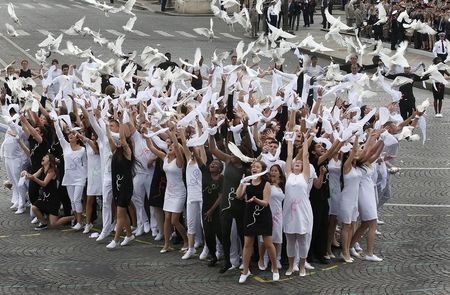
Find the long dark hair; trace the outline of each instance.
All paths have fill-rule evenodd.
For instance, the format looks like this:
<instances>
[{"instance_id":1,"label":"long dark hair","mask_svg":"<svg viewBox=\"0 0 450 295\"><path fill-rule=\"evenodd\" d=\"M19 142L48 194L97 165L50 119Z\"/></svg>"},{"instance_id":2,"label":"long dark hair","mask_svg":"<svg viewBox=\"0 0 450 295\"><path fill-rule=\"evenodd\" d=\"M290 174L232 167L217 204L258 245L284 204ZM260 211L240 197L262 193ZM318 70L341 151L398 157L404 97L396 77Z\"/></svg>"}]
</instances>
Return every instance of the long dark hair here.
<instances>
[{"instance_id":1,"label":"long dark hair","mask_svg":"<svg viewBox=\"0 0 450 295\"><path fill-rule=\"evenodd\" d=\"M284 194L285 190L286 178L282 169L280 165L279 164L275 164L273 165L272 165L269 171L273 168L275 167L278 171L280 176L279 177L279 181L278 185L282 190ZM273 184L272 182L271 184Z\"/></svg>"},{"instance_id":2,"label":"long dark hair","mask_svg":"<svg viewBox=\"0 0 450 295\"><path fill-rule=\"evenodd\" d=\"M341 173L340 178L341 192L344 188L344 184L345 186L344 179L344 165L350 154L350 152L347 152L342 154L341 165ZM366 170L366 166L367 167L362 161L358 160L356 160L355 165L355 167L360 168Z\"/></svg>"},{"instance_id":3,"label":"long dark hair","mask_svg":"<svg viewBox=\"0 0 450 295\"><path fill-rule=\"evenodd\" d=\"M49 158L49 169L46 171L53 170L55 174L55 178L58 179L59 172L57 166L56 158L52 153L48 153L47 155ZM43 173L46 174L46 172Z\"/></svg>"}]
</instances>

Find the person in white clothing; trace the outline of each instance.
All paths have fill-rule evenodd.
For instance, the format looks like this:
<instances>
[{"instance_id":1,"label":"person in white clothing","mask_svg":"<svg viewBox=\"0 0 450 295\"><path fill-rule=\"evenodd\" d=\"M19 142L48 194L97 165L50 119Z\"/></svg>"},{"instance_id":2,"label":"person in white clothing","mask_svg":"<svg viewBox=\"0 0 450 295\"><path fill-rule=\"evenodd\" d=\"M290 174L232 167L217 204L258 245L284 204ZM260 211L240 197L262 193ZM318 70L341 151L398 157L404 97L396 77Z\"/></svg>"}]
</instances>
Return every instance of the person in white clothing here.
<instances>
[{"instance_id":1,"label":"person in white clothing","mask_svg":"<svg viewBox=\"0 0 450 295\"><path fill-rule=\"evenodd\" d=\"M192 146L188 147L187 142L185 129L181 129L180 132L182 145L184 154L188 162L186 168L187 198L186 218L188 230L188 244L189 248L187 252L183 255L182 259L190 259L195 253L195 239L196 235L201 235L201 232L198 232L199 227L201 230L202 212L202 173L199 167L205 166L207 160L205 151L203 146L192 147ZM193 131L191 127L189 131Z\"/></svg>"},{"instance_id":2,"label":"person in white clothing","mask_svg":"<svg viewBox=\"0 0 450 295\"><path fill-rule=\"evenodd\" d=\"M79 231L82 227L82 215L83 211L82 200L83 192L86 181L87 169L87 160L86 149L79 144L79 140L76 129L71 129L70 117L67 116L66 126L69 128L68 137L68 142L63 134L59 121L54 122L55 131L63 151L65 166L65 172L62 185L66 186L69 197L71 201L72 209L75 213L76 223L72 228Z\"/></svg>"}]
</instances>

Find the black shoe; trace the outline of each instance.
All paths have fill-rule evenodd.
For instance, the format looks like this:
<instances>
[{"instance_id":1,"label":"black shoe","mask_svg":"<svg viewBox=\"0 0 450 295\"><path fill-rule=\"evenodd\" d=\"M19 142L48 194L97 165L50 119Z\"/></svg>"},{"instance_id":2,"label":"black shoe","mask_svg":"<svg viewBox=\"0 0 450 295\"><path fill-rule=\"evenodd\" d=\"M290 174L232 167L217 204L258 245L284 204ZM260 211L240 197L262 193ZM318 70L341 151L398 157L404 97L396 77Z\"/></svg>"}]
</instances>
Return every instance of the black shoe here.
<instances>
[{"instance_id":1,"label":"black shoe","mask_svg":"<svg viewBox=\"0 0 450 295\"><path fill-rule=\"evenodd\" d=\"M47 224L42 224L42 223L40 224L33 229L37 231L38 231L42 230L47 229Z\"/></svg>"},{"instance_id":2,"label":"black shoe","mask_svg":"<svg viewBox=\"0 0 450 295\"><path fill-rule=\"evenodd\" d=\"M207 265L209 267L214 267L216 264L218 260L217 261L217 257L213 257L209 262Z\"/></svg>"},{"instance_id":3,"label":"black shoe","mask_svg":"<svg viewBox=\"0 0 450 295\"><path fill-rule=\"evenodd\" d=\"M219 273L223 274L224 273L230 268L232 267L231 263L225 263L219 271Z\"/></svg>"}]
</instances>

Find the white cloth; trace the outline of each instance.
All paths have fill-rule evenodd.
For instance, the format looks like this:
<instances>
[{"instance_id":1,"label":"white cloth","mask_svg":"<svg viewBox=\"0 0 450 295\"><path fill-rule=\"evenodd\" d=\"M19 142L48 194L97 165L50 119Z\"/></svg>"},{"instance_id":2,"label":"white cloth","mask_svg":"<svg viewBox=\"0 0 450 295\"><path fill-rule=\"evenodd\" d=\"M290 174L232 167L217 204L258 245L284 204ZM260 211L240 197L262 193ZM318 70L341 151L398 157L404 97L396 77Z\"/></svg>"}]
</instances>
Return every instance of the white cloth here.
<instances>
[{"instance_id":1,"label":"white cloth","mask_svg":"<svg viewBox=\"0 0 450 295\"><path fill-rule=\"evenodd\" d=\"M282 236L283 228L283 220L282 203L285 197L285 195L281 188L271 184L271 195L270 199L269 204L272 214L273 228L272 233L272 237L273 243L277 243L281 244L283 241L283 234Z\"/></svg>"},{"instance_id":2,"label":"white cloth","mask_svg":"<svg viewBox=\"0 0 450 295\"><path fill-rule=\"evenodd\" d=\"M89 144L86 145L87 155L87 168L88 172L87 179L87 196L98 196L102 195L102 180L101 161L100 154L96 154L92 148Z\"/></svg>"},{"instance_id":3,"label":"white cloth","mask_svg":"<svg viewBox=\"0 0 450 295\"><path fill-rule=\"evenodd\" d=\"M168 162L167 156L164 160L163 169L166 174L167 183L166 188L164 199L164 203L163 210L169 212L176 213L180 213L183 211L187 193L186 188L183 181L183 170L177 166L175 158L170 162Z\"/></svg>"},{"instance_id":4,"label":"white cloth","mask_svg":"<svg viewBox=\"0 0 450 295\"><path fill-rule=\"evenodd\" d=\"M335 161L334 159L331 159L328 164L329 188L330 192L329 207L329 215L338 216L340 207L341 195L341 187L340 183L341 171L341 161L339 160Z\"/></svg>"},{"instance_id":5,"label":"white cloth","mask_svg":"<svg viewBox=\"0 0 450 295\"><path fill-rule=\"evenodd\" d=\"M377 219L377 202L375 190L375 186L372 178L374 169L371 167L365 167L363 168L359 168L362 174L360 183L358 199L358 208L360 217L362 221L368 221L372 220Z\"/></svg>"},{"instance_id":6,"label":"white cloth","mask_svg":"<svg viewBox=\"0 0 450 295\"><path fill-rule=\"evenodd\" d=\"M199 168L197 163L193 163L191 159L189 159L189 160L186 167L186 172L187 194L187 203L202 201L202 173L200 169Z\"/></svg>"},{"instance_id":7,"label":"white cloth","mask_svg":"<svg viewBox=\"0 0 450 295\"><path fill-rule=\"evenodd\" d=\"M313 225L313 214L309 198L308 184L305 180L303 174L296 175L292 172L287 179L285 189L285 197L283 209L283 227L285 233L294 234L311 234Z\"/></svg>"},{"instance_id":8,"label":"white cloth","mask_svg":"<svg viewBox=\"0 0 450 295\"><path fill-rule=\"evenodd\" d=\"M357 220L358 214L358 201L359 189L362 175L360 169L352 167L349 173L344 174L344 187L341 193L341 198L339 214L339 219L342 223L347 224L351 224L352 222Z\"/></svg>"}]
</instances>

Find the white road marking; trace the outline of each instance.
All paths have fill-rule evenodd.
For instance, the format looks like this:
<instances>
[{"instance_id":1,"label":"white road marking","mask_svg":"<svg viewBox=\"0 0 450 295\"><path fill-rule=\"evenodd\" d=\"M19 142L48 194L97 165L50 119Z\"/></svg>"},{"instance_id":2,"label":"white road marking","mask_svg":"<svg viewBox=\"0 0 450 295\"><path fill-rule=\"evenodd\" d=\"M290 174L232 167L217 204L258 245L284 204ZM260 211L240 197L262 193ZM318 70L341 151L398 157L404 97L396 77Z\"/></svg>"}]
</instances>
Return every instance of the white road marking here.
<instances>
[{"instance_id":1,"label":"white road marking","mask_svg":"<svg viewBox=\"0 0 450 295\"><path fill-rule=\"evenodd\" d=\"M141 31L137 30L133 30L132 32L138 35L144 37L146 37L151 36Z\"/></svg>"},{"instance_id":2,"label":"white road marking","mask_svg":"<svg viewBox=\"0 0 450 295\"><path fill-rule=\"evenodd\" d=\"M168 37L174 37L174 35L172 35L164 31L157 30L153 31L163 36Z\"/></svg>"},{"instance_id":3,"label":"white road marking","mask_svg":"<svg viewBox=\"0 0 450 295\"><path fill-rule=\"evenodd\" d=\"M115 30L111 29L107 29L106 31L112 34L117 36L121 36L124 35L124 34Z\"/></svg>"},{"instance_id":4,"label":"white road marking","mask_svg":"<svg viewBox=\"0 0 450 295\"><path fill-rule=\"evenodd\" d=\"M232 35L228 33L219 33L222 35L229 38L239 40L243 39L241 37L237 37Z\"/></svg>"},{"instance_id":5,"label":"white road marking","mask_svg":"<svg viewBox=\"0 0 450 295\"><path fill-rule=\"evenodd\" d=\"M404 167L399 167L401 171L402 170L450 170L450 167L408 167L402 168Z\"/></svg>"},{"instance_id":6,"label":"white road marking","mask_svg":"<svg viewBox=\"0 0 450 295\"><path fill-rule=\"evenodd\" d=\"M69 9L70 7L60 4L54 4L55 6L65 9Z\"/></svg>"},{"instance_id":7,"label":"white road marking","mask_svg":"<svg viewBox=\"0 0 450 295\"><path fill-rule=\"evenodd\" d=\"M8 65L4 60L0 58L0 63L2 66L3 67L9 66Z\"/></svg>"},{"instance_id":8,"label":"white road marking","mask_svg":"<svg viewBox=\"0 0 450 295\"><path fill-rule=\"evenodd\" d=\"M450 208L450 205L440 204L407 204L389 203L385 203L384 206L388 206L405 207L414 207L431 208Z\"/></svg>"},{"instance_id":9,"label":"white road marking","mask_svg":"<svg viewBox=\"0 0 450 295\"><path fill-rule=\"evenodd\" d=\"M39 3L37 4L44 8L50 9L53 8L49 5L43 3Z\"/></svg>"},{"instance_id":10,"label":"white road marking","mask_svg":"<svg viewBox=\"0 0 450 295\"><path fill-rule=\"evenodd\" d=\"M0 37L1 37L9 43L27 57L38 65L41 65L34 56L31 55L14 42L4 35L0 33Z\"/></svg>"},{"instance_id":11,"label":"white road marking","mask_svg":"<svg viewBox=\"0 0 450 295\"><path fill-rule=\"evenodd\" d=\"M29 36L30 34L23 30L21 30L17 29L16 31L19 35L20 36Z\"/></svg>"},{"instance_id":12,"label":"white road marking","mask_svg":"<svg viewBox=\"0 0 450 295\"><path fill-rule=\"evenodd\" d=\"M184 31L175 31L175 32L180 34L186 37L191 38L196 38L196 36L191 34Z\"/></svg>"},{"instance_id":13,"label":"white road marking","mask_svg":"<svg viewBox=\"0 0 450 295\"><path fill-rule=\"evenodd\" d=\"M38 29L37 31L42 34L46 36L47 36L51 33L49 31L45 30Z\"/></svg>"},{"instance_id":14,"label":"white road marking","mask_svg":"<svg viewBox=\"0 0 450 295\"><path fill-rule=\"evenodd\" d=\"M33 5L25 3L22 3L20 4L27 8L32 9L36 8L33 6Z\"/></svg>"}]
</instances>

